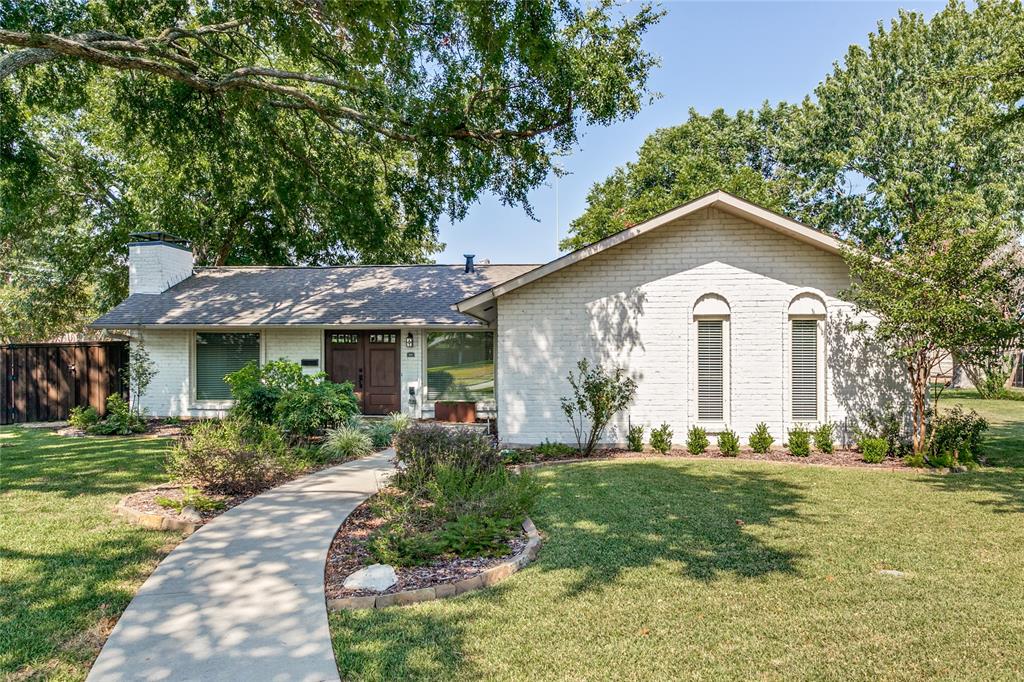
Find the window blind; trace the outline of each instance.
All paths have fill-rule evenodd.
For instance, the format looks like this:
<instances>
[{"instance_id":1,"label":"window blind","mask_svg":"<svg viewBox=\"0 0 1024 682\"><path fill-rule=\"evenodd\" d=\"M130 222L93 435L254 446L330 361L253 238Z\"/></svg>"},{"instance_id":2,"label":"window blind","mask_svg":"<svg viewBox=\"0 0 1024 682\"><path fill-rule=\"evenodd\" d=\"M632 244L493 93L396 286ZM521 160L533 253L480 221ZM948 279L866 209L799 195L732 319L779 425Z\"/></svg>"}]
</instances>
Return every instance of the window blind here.
<instances>
[{"instance_id":1,"label":"window blind","mask_svg":"<svg viewBox=\"0 0 1024 682\"><path fill-rule=\"evenodd\" d=\"M427 334L427 398L432 401L445 400L490 400L494 398L494 332L437 332Z\"/></svg>"},{"instance_id":2,"label":"window blind","mask_svg":"<svg viewBox=\"0 0 1024 682\"><path fill-rule=\"evenodd\" d=\"M795 421L816 421L818 417L818 338L816 320L792 320L792 416Z\"/></svg>"},{"instance_id":3,"label":"window blind","mask_svg":"<svg viewBox=\"0 0 1024 682\"><path fill-rule=\"evenodd\" d=\"M703 420L722 420L724 411L724 379L723 324L721 320L698 320L698 419Z\"/></svg>"},{"instance_id":4,"label":"window blind","mask_svg":"<svg viewBox=\"0 0 1024 682\"><path fill-rule=\"evenodd\" d=\"M224 376L241 368L251 361L259 362L259 333L196 333L195 367L196 371L196 400L231 400L231 394L228 386L224 380Z\"/></svg>"}]
</instances>

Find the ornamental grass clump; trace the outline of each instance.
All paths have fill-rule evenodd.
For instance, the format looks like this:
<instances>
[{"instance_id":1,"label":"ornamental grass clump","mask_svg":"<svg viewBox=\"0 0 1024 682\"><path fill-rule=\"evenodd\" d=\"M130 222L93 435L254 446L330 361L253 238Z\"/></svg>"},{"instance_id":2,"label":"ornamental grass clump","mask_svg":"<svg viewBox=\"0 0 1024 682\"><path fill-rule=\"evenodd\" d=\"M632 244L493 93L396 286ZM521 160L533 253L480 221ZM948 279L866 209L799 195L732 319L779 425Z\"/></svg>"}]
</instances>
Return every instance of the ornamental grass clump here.
<instances>
[{"instance_id":1,"label":"ornamental grass clump","mask_svg":"<svg viewBox=\"0 0 1024 682\"><path fill-rule=\"evenodd\" d=\"M363 457L373 452L374 446L371 435L360 428L346 425L329 430L321 449L330 460L348 460Z\"/></svg>"},{"instance_id":2,"label":"ornamental grass clump","mask_svg":"<svg viewBox=\"0 0 1024 682\"><path fill-rule=\"evenodd\" d=\"M749 444L754 452L760 454L765 454L769 452L774 441L765 422L759 422L756 426L754 431L748 439Z\"/></svg>"},{"instance_id":3,"label":"ornamental grass clump","mask_svg":"<svg viewBox=\"0 0 1024 682\"><path fill-rule=\"evenodd\" d=\"M740 450L740 442L736 432L725 428L717 437L718 447L723 456L734 457L738 455Z\"/></svg>"}]
</instances>

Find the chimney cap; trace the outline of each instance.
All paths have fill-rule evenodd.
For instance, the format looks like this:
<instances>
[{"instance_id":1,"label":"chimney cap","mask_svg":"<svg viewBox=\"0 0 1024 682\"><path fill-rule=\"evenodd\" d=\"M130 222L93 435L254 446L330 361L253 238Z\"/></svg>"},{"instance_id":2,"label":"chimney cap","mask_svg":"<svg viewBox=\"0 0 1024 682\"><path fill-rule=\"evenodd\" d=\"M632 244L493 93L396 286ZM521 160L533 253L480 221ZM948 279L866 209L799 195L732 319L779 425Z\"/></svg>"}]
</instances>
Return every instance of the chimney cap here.
<instances>
[{"instance_id":1,"label":"chimney cap","mask_svg":"<svg viewBox=\"0 0 1024 682\"><path fill-rule=\"evenodd\" d=\"M189 246L187 240L167 232L157 231L143 232L132 233L128 236L136 243L162 242L185 247Z\"/></svg>"}]
</instances>

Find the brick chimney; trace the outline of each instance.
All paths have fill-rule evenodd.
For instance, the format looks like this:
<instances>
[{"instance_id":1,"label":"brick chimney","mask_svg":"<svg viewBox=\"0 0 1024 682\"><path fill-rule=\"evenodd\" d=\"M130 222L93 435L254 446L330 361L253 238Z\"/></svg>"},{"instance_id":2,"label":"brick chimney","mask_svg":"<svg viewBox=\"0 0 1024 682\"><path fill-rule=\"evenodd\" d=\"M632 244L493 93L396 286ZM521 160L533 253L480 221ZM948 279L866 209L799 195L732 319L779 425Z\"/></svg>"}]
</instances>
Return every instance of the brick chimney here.
<instances>
[{"instance_id":1,"label":"brick chimney","mask_svg":"<svg viewBox=\"0 0 1024 682\"><path fill-rule=\"evenodd\" d=\"M159 294L193 274L194 258L187 241L170 234L161 232L132 233L133 241L129 243L129 294Z\"/></svg>"}]
</instances>

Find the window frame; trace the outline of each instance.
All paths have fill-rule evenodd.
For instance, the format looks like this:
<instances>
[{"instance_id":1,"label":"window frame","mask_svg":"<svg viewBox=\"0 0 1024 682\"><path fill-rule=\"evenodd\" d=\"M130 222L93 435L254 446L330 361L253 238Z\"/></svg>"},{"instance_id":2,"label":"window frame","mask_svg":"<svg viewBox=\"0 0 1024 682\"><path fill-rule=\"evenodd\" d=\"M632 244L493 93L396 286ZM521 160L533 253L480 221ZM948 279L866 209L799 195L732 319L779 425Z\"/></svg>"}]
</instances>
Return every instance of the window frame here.
<instances>
[{"instance_id":1,"label":"window frame","mask_svg":"<svg viewBox=\"0 0 1024 682\"><path fill-rule=\"evenodd\" d=\"M732 390L731 367L731 307L726 297L713 293L706 293L698 298L693 307L689 335L691 359L689 373L690 394L689 423L713 432L719 432L725 429L731 420L731 394ZM700 408L699 375L700 371L699 334L699 325L700 321L721 321L722 327L722 419L700 419Z\"/></svg>"},{"instance_id":2,"label":"window frame","mask_svg":"<svg viewBox=\"0 0 1024 682\"><path fill-rule=\"evenodd\" d=\"M230 409L236 402L232 399L198 399L198 362L197 339L200 334L256 334L258 344L258 361L261 367L265 364L266 341L264 331L260 329L235 329L225 330L220 328L192 330L189 336L189 396L190 406L195 409L208 410L223 410Z\"/></svg>"}]
</instances>

